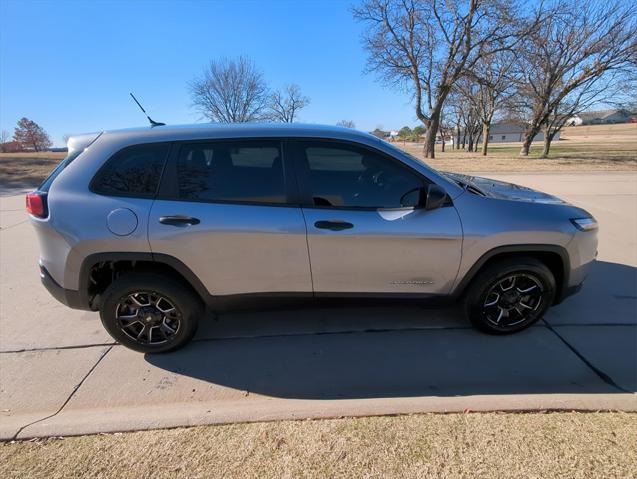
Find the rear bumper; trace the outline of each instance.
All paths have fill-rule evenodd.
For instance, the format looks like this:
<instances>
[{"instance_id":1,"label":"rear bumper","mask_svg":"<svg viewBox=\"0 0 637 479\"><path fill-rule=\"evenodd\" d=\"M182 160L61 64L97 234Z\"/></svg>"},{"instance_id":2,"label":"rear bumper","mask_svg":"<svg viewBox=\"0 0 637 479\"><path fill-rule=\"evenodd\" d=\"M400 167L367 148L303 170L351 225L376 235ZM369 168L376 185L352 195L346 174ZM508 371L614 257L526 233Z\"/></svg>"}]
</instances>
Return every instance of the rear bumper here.
<instances>
[{"instance_id":1,"label":"rear bumper","mask_svg":"<svg viewBox=\"0 0 637 479\"><path fill-rule=\"evenodd\" d=\"M74 309L89 310L88 305L84 305L79 291L65 289L56 282L44 266L40 265L40 275L42 283L52 296L61 303L69 307Z\"/></svg>"}]
</instances>

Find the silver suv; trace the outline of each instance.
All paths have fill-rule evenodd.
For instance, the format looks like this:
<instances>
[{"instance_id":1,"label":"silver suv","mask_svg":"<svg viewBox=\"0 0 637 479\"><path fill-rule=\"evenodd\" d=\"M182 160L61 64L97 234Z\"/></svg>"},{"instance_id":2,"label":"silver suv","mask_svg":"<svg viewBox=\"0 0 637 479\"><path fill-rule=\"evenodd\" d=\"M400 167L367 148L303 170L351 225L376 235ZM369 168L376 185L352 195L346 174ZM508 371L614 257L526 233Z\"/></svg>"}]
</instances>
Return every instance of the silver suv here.
<instances>
[{"instance_id":1,"label":"silver suv","mask_svg":"<svg viewBox=\"0 0 637 479\"><path fill-rule=\"evenodd\" d=\"M548 195L519 186L481 178L438 172L393 145L367 134L350 129L304 125L243 125L222 126L200 125L179 127L163 126L80 135L69 139L69 154L37 190L27 195L27 206L41 246L41 280L54 297L72 308L99 311L104 326L118 342L141 352L163 352L178 348L191 339L206 308L213 310L247 304L261 298L385 297L464 300L469 320L482 331L498 334L520 331L540 319L550 305L579 290L597 251L597 223L588 212Z\"/></svg>"}]
</instances>

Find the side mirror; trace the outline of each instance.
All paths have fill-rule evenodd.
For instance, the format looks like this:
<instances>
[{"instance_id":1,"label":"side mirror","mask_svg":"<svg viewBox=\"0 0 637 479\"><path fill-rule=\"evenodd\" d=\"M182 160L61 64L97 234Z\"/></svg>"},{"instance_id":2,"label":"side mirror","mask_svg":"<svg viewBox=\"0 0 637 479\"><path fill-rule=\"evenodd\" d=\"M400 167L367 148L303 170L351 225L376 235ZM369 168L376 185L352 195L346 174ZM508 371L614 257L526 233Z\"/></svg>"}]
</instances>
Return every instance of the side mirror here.
<instances>
[{"instance_id":1,"label":"side mirror","mask_svg":"<svg viewBox=\"0 0 637 479\"><path fill-rule=\"evenodd\" d=\"M447 200L447 195L445 190L441 187L435 184L431 184L421 189L420 198L420 206L424 206L425 210L433 210L439 208L443 206Z\"/></svg>"}]
</instances>

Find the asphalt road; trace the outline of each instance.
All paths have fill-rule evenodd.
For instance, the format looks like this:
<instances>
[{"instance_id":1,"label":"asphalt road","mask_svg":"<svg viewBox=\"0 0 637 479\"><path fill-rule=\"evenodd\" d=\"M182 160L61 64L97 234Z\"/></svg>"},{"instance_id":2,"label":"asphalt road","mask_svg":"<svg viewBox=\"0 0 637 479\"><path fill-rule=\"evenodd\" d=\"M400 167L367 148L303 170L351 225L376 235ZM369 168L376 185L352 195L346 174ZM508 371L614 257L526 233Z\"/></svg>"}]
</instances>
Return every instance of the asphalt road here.
<instances>
[{"instance_id":1,"label":"asphalt road","mask_svg":"<svg viewBox=\"0 0 637 479\"><path fill-rule=\"evenodd\" d=\"M582 292L551 310L543 321L521 334L497 338L472 331L457 309L430 310L414 306L352 307L229 313L204 321L194 342L182 351L162 356L145 356L114 344L102 328L97 314L71 310L57 303L40 284L37 268L38 250L34 233L23 209L23 196L5 193L0 202L0 438L64 435L222 422L436 411L557 409L637 409L637 172L487 175L548 191L592 212L600 223L599 259Z\"/></svg>"}]
</instances>

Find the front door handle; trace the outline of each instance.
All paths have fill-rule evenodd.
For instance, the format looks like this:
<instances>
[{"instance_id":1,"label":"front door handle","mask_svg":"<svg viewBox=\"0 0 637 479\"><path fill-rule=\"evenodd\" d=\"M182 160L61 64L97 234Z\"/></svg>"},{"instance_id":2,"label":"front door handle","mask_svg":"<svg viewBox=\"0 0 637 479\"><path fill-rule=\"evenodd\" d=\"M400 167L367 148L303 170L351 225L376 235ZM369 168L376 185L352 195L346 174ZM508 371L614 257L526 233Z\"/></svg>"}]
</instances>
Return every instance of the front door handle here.
<instances>
[{"instance_id":1,"label":"front door handle","mask_svg":"<svg viewBox=\"0 0 637 479\"><path fill-rule=\"evenodd\" d=\"M339 220L331 221L324 220L320 221L316 221L314 224L315 227L319 229L326 229L334 231L339 231L347 229L353 228L354 224L344 221Z\"/></svg>"},{"instance_id":2,"label":"front door handle","mask_svg":"<svg viewBox=\"0 0 637 479\"><path fill-rule=\"evenodd\" d=\"M163 216L159 218L159 222L163 224L174 226L179 226L177 227L195 225L200 223L200 220L197 218L181 215L175 215L171 216Z\"/></svg>"}]
</instances>

